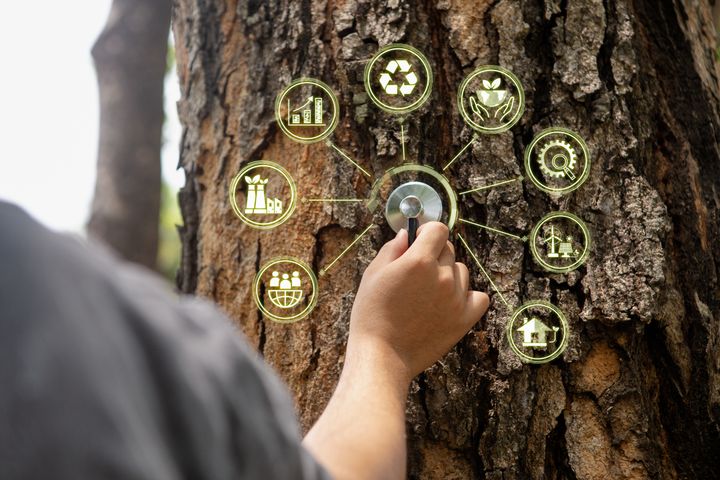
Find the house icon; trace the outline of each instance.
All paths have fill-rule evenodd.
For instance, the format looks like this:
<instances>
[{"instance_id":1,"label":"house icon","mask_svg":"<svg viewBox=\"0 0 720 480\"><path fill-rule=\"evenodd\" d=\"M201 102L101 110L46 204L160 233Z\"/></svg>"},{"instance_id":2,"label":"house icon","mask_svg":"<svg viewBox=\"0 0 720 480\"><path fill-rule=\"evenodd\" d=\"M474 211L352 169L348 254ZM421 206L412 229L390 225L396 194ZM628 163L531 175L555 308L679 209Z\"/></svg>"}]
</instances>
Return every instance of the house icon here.
<instances>
[{"instance_id":1,"label":"house icon","mask_svg":"<svg viewBox=\"0 0 720 480\"><path fill-rule=\"evenodd\" d=\"M523 347L540 348L547 348L548 343L555 343L559 327L549 327L533 316L529 321L526 317L523 320L523 325L516 330L523 333ZM549 338L549 332L552 332L552 338Z\"/></svg>"}]
</instances>

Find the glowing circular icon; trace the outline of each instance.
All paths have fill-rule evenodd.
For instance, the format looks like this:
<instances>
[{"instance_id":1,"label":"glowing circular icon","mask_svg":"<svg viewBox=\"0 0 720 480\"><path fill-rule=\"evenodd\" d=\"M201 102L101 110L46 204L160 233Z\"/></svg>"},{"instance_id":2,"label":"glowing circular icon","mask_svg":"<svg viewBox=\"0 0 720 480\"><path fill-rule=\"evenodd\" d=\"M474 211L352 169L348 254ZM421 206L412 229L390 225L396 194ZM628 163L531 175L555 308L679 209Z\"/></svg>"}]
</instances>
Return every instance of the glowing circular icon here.
<instances>
[{"instance_id":1,"label":"glowing circular icon","mask_svg":"<svg viewBox=\"0 0 720 480\"><path fill-rule=\"evenodd\" d=\"M246 165L232 180L229 191L230 203L234 212L245 224L258 229L270 229L278 226L286 221L291 215L295 209L297 197L297 189L294 181L287 170L280 165L270 161L254 161Z\"/></svg>"},{"instance_id":2,"label":"glowing circular icon","mask_svg":"<svg viewBox=\"0 0 720 480\"><path fill-rule=\"evenodd\" d=\"M561 310L549 302L538 300L534 300L524 304L514 312L507 326L506 333L509 344L513 352L523 361L536 364L547 363L561 355L567 346L569 334L569 327L565 317Z\"/></svg>"},{"instance_id":3,"label":"glowing circular icon","mask_svg":"<svg viewBox=\"0 0 720 480\"><path fill-rule=\"evenodd\" d=\"M529 238L531 253L536 262L547 271L558 273L564 273L574 270L584 263L588 255L591 241L589 231L585 223L578 217L568 212L560 211L550 213L542 218L533 228Z\"/></svg>"},{"instance_id":4,"label":"glowing circular icon","mask_svg":"<svg viewBox=\"0 0 720 480\"><path fill-rule=\"evenodd\" d=\"M316 275L306 263L290 257L280 257L271 260L260 268L253 283L252 295L257 306L266 317L276 322L289 323L297 321L307 317L317 304L318 283Z\"/></svg>"},{"instance_id":5,"label":"glowing circular icon","mask_svg":"<svg viewBox=\"0 0 720 480\"><path fill-rule=\"evenodd\" d=\"M398 166L391 168L384 173L382 177L375 181L371 189L366 205L369 211L373 212L379 207L382 200L381 191L383 186L389 184L392 179L406 173L419 173L425 175L440 185L445 192L448 204L447 209L447 219L445 222L451 231L456 223L458 217L457 194L446 177L429 166L417 164L403 164Z\"/></svg>"},{"instance_id":6,"label":"glowing circular icon","mask_svg":"<svg viewBox=\"0 0 720 480\"><path fill-rule=\"evenodd\" d=\"M463 118L470 127L482 133L491 134L500 133L509 129L518 122L524 112L525 102L525 95L524 90L518 78L510 71L501 67L492 65L488 65L480 67L467 76L461 84L458 93L458 107Z\"/></svg>"},{"instance_id":7,"label":"glowing circular icon","mask_svg":"<svg viewBox=\"0 0 720 480\"><path fill-rule=\"evenodd\" d=\"M390 113L401 114L410 112L420 107L429 97L432 90L433 78L432 69L425 55L413 47L405 44L390 44L380 49L368 62L364 71L364 83L366 91L371 100L381 109Z\"/></svg>"},{"instance_id":8,"label":"glowing circular icon","mask_svg":"<svg viewBox=\"0 0 720 480\"><path fill-rule=\"evenodd\" d=\"M586 181L590 171L590 155L585 141L576 133L568 129L557 127L553 127L541 131L533 139L525 150L524 161L527 176L535 186L548 193L559 194L567 193L576 189Z\"/></svg>"},{"instance_id":9,"label":"glowing circular icon","mask_svg":"<svg viewBox=\"0 0 720 480\"><path fill-rule=\"evenodd\" d=\"M412 181L402 184L393 190L386 201L385 216L389 226L396 232L409 226L409 219L413 217L419 226L429 222L441 220L443 207L441 197L434 188L422 182Z\"/></svg>"},{"instance_id":10,"label":"glowing circular icon","mask_svg":"<svg viewBox=\"0 0 720 480\"><path fill-rule=\"evenodd\" d=\"M337 125L339 116L339 105L337 97L330 87L318 80L310 78L301 78L292 82L277 96L275 104L275 114L276 120L282 131L293 140L303 143L314 143L326 138L333 132Z\"/></svg>"}]
</instances>

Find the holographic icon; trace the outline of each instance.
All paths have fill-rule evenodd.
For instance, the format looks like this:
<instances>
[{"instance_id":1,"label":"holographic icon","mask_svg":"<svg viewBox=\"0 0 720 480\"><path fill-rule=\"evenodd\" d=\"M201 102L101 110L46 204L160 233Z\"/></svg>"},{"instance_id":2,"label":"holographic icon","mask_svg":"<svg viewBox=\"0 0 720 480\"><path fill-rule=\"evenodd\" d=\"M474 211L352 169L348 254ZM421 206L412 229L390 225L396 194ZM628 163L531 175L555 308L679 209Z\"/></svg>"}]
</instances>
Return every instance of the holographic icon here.
<instances>
[{"instance_id":1,"label":"holographic icon","mask_svg":"<svg viewBox=\"0 0 720 480\"><path fill-rule=\"evenodd\" d=\"M410 112L420 107L429 97L432 89L433 77L432 69L426 57L419 51L411 46L403 44L391 44L382 48L368 61L364 73L364 84L369 97L379 108L390 113L401 114Z\"/></svg>"},{"instance_id":2,"label":"holographic icon","mask_svg":"<svg viewBox=\"0 0 720 480\"><path fill-rule=\"evenodd\" d=\"M404 96L411 94L418 81L417 76L414 71L412 71L410 63L406 60L402 59L394 60L389 61L385 69L381 74L379 78L379 82L385 92L389 95L396 95L399 93ZM400 85L394 82L393 75L397 72L401 73L403 78L400 79Z\"/></svg>"},{"instance_id":3,"label":"holographic icon","mask_svg":"<svg viewBox=\"0 0 720 480\"><path fill-rule=\"evenodd\" d=\"M297 195L297 189L294 181L287 170L278 164L270 161L255 161L248 164L234 177L230 184L229 195L230 204L235 214L246 224L254 228L263 229L270 229L276 227L286 221L295 210Z\"/></svg>"},{"instance_id":4,"label":"holographic icon","mask_svg":"<svg viewBox=\"0 0 720 480\"><path fill-rule=\"evenodd\" d=\"M245 180L248 188L245 211L246 214L281 214L283 210L282 201L278 199L271 198L267 198L265 194L265 186L269 180L261 178L259 174L253 177L245 176Z\"/></svg>"},{"instance_id":5,"label":"holographic icon","mask_svg":"<svg viewBox=\"0 0 720 480\"><path fill-rule=\"evenodd\" d=\"M463 118L468 125L479 132L491 134L504 132L513 126L521 117L524 110L525 93L521 83L513 73L499 66L487 65L475 70L463 80L458 92L458 102L459 110Z\"/></svg>"},{"instance_id":6,"label":"holographic icon","mask_svg":"<svg viewBox=\"0 0 720 480\"><path fill-rule=\"evenodd\" d=\"M565 140L554 139L545 143L539 151L537 159L540 169L546 177L561 178L565 177L570 180L574 180L577 178L574 172L574 169L577 163L577 155L575 149Z\"/></svg>"},{"instance_id":7,"label":"holographic icon","mask_svg":"<svg viewBox=\"0 0 720 480\"><path fill-rule=\"evenodd\" d=\"M288 121L288 126L295 127L325 127L323 119L324 115L323 104L323 97L310 96L304 104L296 108L292 107L290 98L287 101Z\"/></svg>"},{"instance_id":8,"label":"holographic icon","mask_svg":"<svg viewBox=\"0 0 720 480\"><path fill-rule=\"evenodd\" d=\"M306 317L314 308L317 302L318 283L316 275L305 262L289 257L280 257L271 260L260 268L253 283L253 299L265 317L278 322L294 322Z\"/></svg>"},{"instance_id":9,"label":"holographic icon","mask_svg":"<svg viewBox=\"0 0 720 480\"><path fill-rule=\"evenodd\" d=\"M292 271L292 279L288 273L281 273L277 271L273 271L271 279L269 283L268 295L272 303L280 308L286 309L294 307L299 304L303 297L303 292L301 285L300 275L298 271Z\"/></svg>"},{"instance_id":10,"label":"holographic icon","mask_svg":"<svg viewBox=\"0 0 720 480\"><path fill-rule=\"evenodd\" d=\"M499 106L507 96L508 89L498 89L502 79L498 77L491 82L487 80L483 80L484 89L478 91L478 96L483 104L491 108Z\"/></svg>"},{"instance_id":11,"label":"holographic icon","mask_svg":"<svg viewBox=\"0 0 720 480\"><path fill-rule=\"evenodd\" d=\"M550 230L549 235L545 238L540 239L540 242L546 245L547 249L546 258L576 258L579 254L579 250L574 247L572 236L563 237L559 228L556 228L554 224L549 224Z\"/></svg>"},{"instance_id":12,"label":"holographic icon","mask_svg":"<svg viewBox=\"0 0 720 480\"><path fill-rule=\"evenodd\" d=\"M589 175L590 167L590 158L588 148L583 139L576 133L563 128L554 127L542 131L536 135L525 151L525 167L528 177L536 187L548 193L559 195L573 191L583 184Z\"/></svg>"},{"instance_id":13,"label":"holographic icon","mask_svg":"<svg viewBox=\"0 0 720 480\"><path fill-rule=\"evenodd\" d=\"M319 80L308 78L301 78L290 83L278 96L275 103L275 116L280 129L290 138L301 143L314 143L324 139L331 135L337 125L339 116L339 106L337 98L331 88Z\"/></svg>"},{"instance_id":14,"label":"holographic icon","mask_svg":"<svg viewBox=\"0 0 720 480\"><path fill-rule=\"evenodd\" d=\"M516 330L523 333L523 337L522 346L541 349L545 349L548 347L548 343L555 343L557 339L557 333L560 327L549 327L537 318L535 317L528 318L524 316L523 321L523 325ZM549 338L549 333L552 333L552 338Z\"/></svg>"},{"instance_id":15,"label":"holographic icon","mask_svg":"<svg viewBox=\"0 0 720 480\"><path fill-rule=\"evenodd\" d=\"M558 273L564 273L574 270L584 263L588 255L590 246L590 235L587 227L583 221L576 216L568 212L554 212L547 215L536 224L529 237L531 253L538 264L546 270Z\"/></svg>"},{"instance_id":16,"label":"holographic icon","mask_svg":"<svg viewBox=\"0 0 720 480\"><path fill-rule=\"evenodd\" d=\"M475 95L469 97L470 108L477 118L478 122L484 122L488 120L492 117L498 119L498 122L503 123L507 116L511 114L515 103L515 96L508 96L509 89L500 89L501 79L499 76L491 81L483 78L482 83L484 88L477 91Z\"/></svg>"},{"instance_id":17,"label":"holographic icon","mask_svg":"<svg viewBox=\"0 0 720 480\"><path fill-rule=\"evenodd\" d=\"M406 163L391 168L375 181L369 194L366 205L371 214L381 207L382 202L385 202L385 217L390 227L396 232L406 227L407 221L400 209L400 203L408 195L416 195L422 200L423 208L419 217L421 223L438 219L444 223L452 230L458 220L459 211L456 193L447 177L429 166L411 163ZM397 184L405 184L401 187L397 186L386 198L382 192ZM412 178L423 178L426 182L406 182ZM434 187L426 188L430 185L434 185L443 195L442 200ZM422 186L422 183L430 184Z\"/></svg>"},{"instance_id":18,"label":"holographic icon","mask_svg":"<svg viewBox=\"0 0 720 480\"><path fill-rule=\"evenodd\" d=\"M512 351L522 360L529 363L546 363L558 357L567 346L569 334L569 327L563 313L554 305L545 301L535 300L526 303L517 309L513 314L506 330L507 338Z\"/></svg>"}]
</instances>

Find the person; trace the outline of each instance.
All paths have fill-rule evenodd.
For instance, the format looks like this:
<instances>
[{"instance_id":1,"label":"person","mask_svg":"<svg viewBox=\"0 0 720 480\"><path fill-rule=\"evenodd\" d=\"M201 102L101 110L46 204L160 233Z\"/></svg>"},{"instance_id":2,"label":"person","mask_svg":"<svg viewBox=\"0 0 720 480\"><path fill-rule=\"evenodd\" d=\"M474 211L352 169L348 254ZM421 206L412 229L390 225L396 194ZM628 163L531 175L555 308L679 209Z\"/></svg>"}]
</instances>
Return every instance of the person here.
<instances>
[{"instance_id":1,"label":"person","mask_svg":"<svg viewBox=\"0 0 720 480\"><path fill-rule=\"evenodd\" d=\"M406 470L404 406L411 379L444 355L480 319L488 307L488 296L469 289L468 268L456 262L447 227L437 222L423 225L410 249L405 230L383 246L364 273L351 314L345 361L338 385L326 409L302 440L288 392L226 317L206 301L174 295L158 278L141 268L120 262L107 253L75 239L48 231L15 206L0 202L0 417L0 479L237 479L403 478Z\"/></svg>"}]
</instances>

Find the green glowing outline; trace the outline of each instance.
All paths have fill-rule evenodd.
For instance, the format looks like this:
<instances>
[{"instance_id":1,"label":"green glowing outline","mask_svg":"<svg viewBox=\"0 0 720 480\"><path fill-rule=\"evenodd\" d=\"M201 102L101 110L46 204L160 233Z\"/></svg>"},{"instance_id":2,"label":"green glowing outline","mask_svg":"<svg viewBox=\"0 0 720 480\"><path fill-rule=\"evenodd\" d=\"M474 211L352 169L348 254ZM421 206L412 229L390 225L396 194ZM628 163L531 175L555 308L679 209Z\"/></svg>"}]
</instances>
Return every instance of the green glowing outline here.
<instances>
[{"instance_id":1,"label":"green glowing outline","mask_svg":"<svg viewBox=\"0 0 720 480\"><path fill-rule=\"evenodd\" d=\"M513 352L523 361L527 363L540 364L549 362L560 356L567 347L570 330L566 319L562 311L556 306L549 302L541 300L532 300L525 303L515 310L506 328L506 336L509 344ZM560 320L563 334L562 342L554 352L544 357L530 357L521 351L514 341L514 325L516 320L522 312L532 307L538 306L547 308L557 315Z\"/></svg>"},{"instance_id":2,"label":"green glowing outline","mask_svg":"<svg viewBox=\"0 0 720 480\"><path fill-rule=\"evenodd\" d=\"M555 273L566 273L576 269L582 265L587 259L591 245L591 236L585 222L575 215L565 211L557 211L546 215L534 226L529 237L531 253L535 261L546 270ZM583 251L575 262L565 267L558 267L550 264L542 260L541 256L537 249L537 244L536 239L541 226L548 221L556 218L564 218L570 220L579 226L585 238Z\"/></svg>"},{"instance_id":3,"label":"green glowing outline","mask_svg":"<svg viewBox=\"0 0 720 480\"><path fill-rule=\"evenodd\" d=\"M365 175L369 177L373 177L370 173L361 166L346 153L338 147L332 142L328 141L326 144L347 160L354 166L358 169Z\"/></svg>"},{"instance_id":4,"label":"green glowing outline","mask_svg":"<svg viewBox=\"0 0 720 480\"><path fill-rule=\"evenodd\" d=\"M428 166L411 163L407 163L389 169L374 183L366 204L369 211L372 212L378 207L379 201L379 191L383 183L394 175L409 171L421 172L429 175L436 179L444 188L448 197L449 204L448 211L448 229L452 230L458 217L457 196L449 181L445 176Z\"/></svg>"},{"instance_id":5,"label":"green glowing outline","mask_svg":"<svg viewBox=\"0 0 720 480\"><path fill-rule=\"evenodd\" d=\"M331 88L320 80L304 77L293 81L286 87L281 92L276 98L274 111L276 121L284 133L291 139L301 143L308 144L316 143L330 136L337 126L339 117L339 103L337 97ZM313 137L301 137L291 132L280 116L280 108L286 96L291 90L300 85L308 85L315 86L323 90L329 97L333 106L333 114L327 128L319 134Z\"/></svg>"},{"instance_id":6,"label":"green glowing outline","mask_svg":"<svg viewBox=\"0 0 720 480\"><path fill-rule=\"evenodd\" d=\"M360 234L356 236L354 240L348 245L328 264L324 267L320 269L319 274L322 278L329 270L333 266L358 242L362 239L367 232L376 225L372 222L368 227L363 230Z\"/></svg>"},{"instance_id":7,"label":"green glowing outline","mask_svg":"<svg viewBox=\"0 0 720 480\"><path fill-rule=\"evenodd\" d=\"M395 114L408 113L420 107L429 97L432 89L433 81L433 72L429 62L423 53L411 46L406 44L395 43L384 46L376 52L366 65L364 72L364 85L369 97L374 104L384 111ZM370 78L371 71L375 63L385 54L392 51L400 51L408 53L418 59L425 70L426 82L425 89L422 94L416 101L405 107L393 107L381 102L374 93L370 85Z\"/></svg>"},{"instance_id":8,"label":"green glowing outline","mask_svg":"<svg viewBox=\"0 0 720 480\"><path fill-rule=\"evenodd\" d=\"M479 260L474 252L469 246L462 235L459 232L457 235L466 250L471 256L477 265L492 287L499 296L504 305L505 305L509 310L510 306L508 302Z\"/></svg>"},{"instance_id":9,"label":"green glowing outline","mask_svg":"<svg viewBox=\"0 0 720 480\"><path fill-rule=\"evenodd\" d=\"M561 127L551 127L540 131L526 148L524 154L524 164L527 175L535 186L546 193L557 194L563 194L571 192L577 189L585 182L589 175L591 160L588 147L585 141L574 131ZM585 165L582 172L574 182L563 188L550 187L542 183L534 174L531 167L532 160L531 158L533 150L539 141L546 136L559 133L570 137L579 144L583 153L585 160Z\"/></svg>"},{"instance_id":10,"label":"green glowing outline","mask_svg":"<svg viewBox=\"0 0 720 480\"><path fill-rule=\"evenodd\" d=\"M292 257L278 257L271 260L260 268L253 283L252 294L256 305L265 316L278 323L291 323L299 321L309 315L316 305L318 297L317 293L319 289L316 275L306 263ZM311 299L307 306L300 312L289 317L284 317L274 314L265 308L260 298L259 285L261 279L265 272L271 267L280 263L290 263L296 265L305 271L311 282L312 288Z\"/></svg>"},{"instance_id":11,"label":"green glowing outline","mask_svg":"<svg viewBox=\"0 0 720 480\"><path fill-rule=\"evenodd\" d=\"M494 65L484 65L476 69L463 80L458 91L458 105L460 114L468 125L475 130L487 134L495 134L505 132L514 126L519 120L524 112L525 106L525 94L524 89L518 78L510 71L502 67ZM464 96L465 90L470 82L477 76L487 72L494 72L509 78L518 92L519 98L519 107L515 115L507 122L502 126L490 128L482 126L473 121L467 112L464 103Z\"/></svg>"},{"instance_id":12,"label":"green glowing outline","mask_svg":"<svg viewBox=\"0 0 720 480\"><path fill-rule=\"evenodd\" d=\"M229 191L229 198L233 211L243 222L251 227L263 230L268 230L277 227L286 221L292 214L296 208L297 194L297 188L293 179L288 171L280 165L270 161L260 160L248 163L232 180ZM238 184L247 172L257 167L262 167L271 169L282 175L290 186L291 194L290 202L283 214L275 220L271 222L256 222L245 216L237 204L236 195Z\"/></svg>"}]
</instances>

